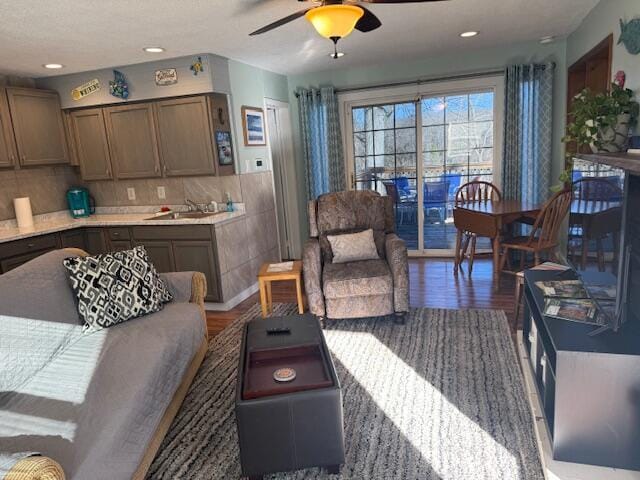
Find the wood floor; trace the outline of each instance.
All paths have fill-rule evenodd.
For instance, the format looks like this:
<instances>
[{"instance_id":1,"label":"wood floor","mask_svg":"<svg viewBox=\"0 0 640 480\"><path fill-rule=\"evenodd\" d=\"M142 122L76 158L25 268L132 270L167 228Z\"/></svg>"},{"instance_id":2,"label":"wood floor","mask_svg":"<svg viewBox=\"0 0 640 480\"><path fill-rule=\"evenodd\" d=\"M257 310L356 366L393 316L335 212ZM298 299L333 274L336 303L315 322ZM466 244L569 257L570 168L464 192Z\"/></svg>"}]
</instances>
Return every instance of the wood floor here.
<instances>
[{"instance_id":1,"label":"wood floor","mask_svg":"<svg viewBox=\"0 0 640 480\"><path fill-rule=\"evenodd\" d=\"M472 276L468 275L466 261L463 270L457 277L453 273L453 259L427 258L409 259L410 291L410 306L415 307L448 308L452 309L471 308L505 310L513 330L515 330L513 315L515 308L514 296L515 280L514 276L502 275L499 291L495 292L492 287L492 267L491 258L476 259ZM207 312L207 321L210 337L215 336L231 322L259 301L259 295L255 294L231 310L224 312ZM273 282L273 302L295 303L296 299L294 282Z\"/></svg>"}]
</instances>

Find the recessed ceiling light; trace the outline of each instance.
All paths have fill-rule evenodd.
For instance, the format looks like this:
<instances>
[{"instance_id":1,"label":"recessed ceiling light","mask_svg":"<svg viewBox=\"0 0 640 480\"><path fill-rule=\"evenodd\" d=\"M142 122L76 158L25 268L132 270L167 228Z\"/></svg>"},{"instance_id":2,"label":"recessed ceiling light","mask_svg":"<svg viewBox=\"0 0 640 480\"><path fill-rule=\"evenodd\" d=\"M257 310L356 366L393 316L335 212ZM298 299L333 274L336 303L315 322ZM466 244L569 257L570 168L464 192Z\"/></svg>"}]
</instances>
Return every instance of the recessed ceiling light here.
<instances>
[{"instance_id":1,"label":"recessed ceiling light","mask_svg":"<svg viewBox=\"0 0 640 480\"><path fill-rule=\"evenodd\" d=\"M161 53L165 51L165 49L161 47L145 47L143 50L148 53Z\"/></svg>"},{"instance_id":2,"label":"recessed ceiling light","mask_svg":"<svg viewBox=\"0 0 640 480\"><path fill-rule=\"evenodd\" d=\"M56 63L50 63L48 64L44 64L43 67L49 69L59 69L64 68L64 65Z\"/></svg>"},{"instance_id":3,"label":"recessed ceiling light","mask_svg":"<svg viewBox=\"0 0 640 480\"><path fill-rule=\"evenodd\" d=\"M335 53L330 53L329 56L334 59L340 58L346 55L345 54L344 52L337 52Z\"/></svg>"},{"instance_id":4,"label":"recessed ceiling light","mask_svg":"<svg viewBox=\"0 0 640 480\"><path fill-rule=\"evenodd\" d=\"M554 42L555 38L553 35L547 35L549 36L544 36L540 38L540 43L543 44L548 44Z\"/></svg>"},{"instance_id":5,"label":"recessed ceiling light","mask_svg":"<svg viewBox=\"0 0 640 480\"><path fill-rule=\"evenodd\" d=\"M473 37L479 34L479 32L477 31L468 31L460 34L460 37L467 38Z\"/></svg>"}]
</instances>

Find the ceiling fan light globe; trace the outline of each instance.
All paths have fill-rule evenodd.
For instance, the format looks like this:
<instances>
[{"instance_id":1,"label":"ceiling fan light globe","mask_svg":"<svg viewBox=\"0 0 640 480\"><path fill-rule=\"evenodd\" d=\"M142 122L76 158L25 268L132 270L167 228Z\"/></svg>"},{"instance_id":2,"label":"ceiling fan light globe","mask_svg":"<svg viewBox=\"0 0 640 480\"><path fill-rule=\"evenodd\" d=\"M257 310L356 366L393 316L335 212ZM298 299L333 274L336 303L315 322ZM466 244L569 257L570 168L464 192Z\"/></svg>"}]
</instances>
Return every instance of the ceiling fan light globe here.
<instances>
[{"instance_id":1,"label":"ceiling fan light globe","mask_svg":"<svg viewBox=\"0 0 640 480\"><path fill-rule=\"evenodd\" d=\"M343 38L349 35L353 30L357 22L364 14L363 9L353 5L335 4L337 5L326 5L311 9L305 14L305 18L311 23L319 34L326 38Z\"/></svg>"}]
</instances>

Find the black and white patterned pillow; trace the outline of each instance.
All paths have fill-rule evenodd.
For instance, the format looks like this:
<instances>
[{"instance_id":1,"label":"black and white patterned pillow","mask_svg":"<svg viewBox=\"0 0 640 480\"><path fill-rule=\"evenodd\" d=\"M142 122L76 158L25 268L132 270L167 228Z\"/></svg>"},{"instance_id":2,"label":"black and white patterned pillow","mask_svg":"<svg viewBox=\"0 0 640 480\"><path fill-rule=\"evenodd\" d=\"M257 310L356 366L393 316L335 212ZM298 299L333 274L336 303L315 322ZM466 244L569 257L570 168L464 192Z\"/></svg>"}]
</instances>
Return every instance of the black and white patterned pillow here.
<instances>
[{"instance_id":1,"label":"black and white patterned pillow","mask_svg":"<svg viewBox=\"0 0 640 480\"><path fill-rule=\"evenodd\" d=\"M136 317L162 310L163 304L173 299L165 283L159 276L155 268L149 259L146 251L143 246L138 246L130 250L122 251L94 256L66 258L63 262L70 275L71 284L77 298L79 315L85 321L85 327L96 330L109 327Z\"/></svg>"}]
</instances>

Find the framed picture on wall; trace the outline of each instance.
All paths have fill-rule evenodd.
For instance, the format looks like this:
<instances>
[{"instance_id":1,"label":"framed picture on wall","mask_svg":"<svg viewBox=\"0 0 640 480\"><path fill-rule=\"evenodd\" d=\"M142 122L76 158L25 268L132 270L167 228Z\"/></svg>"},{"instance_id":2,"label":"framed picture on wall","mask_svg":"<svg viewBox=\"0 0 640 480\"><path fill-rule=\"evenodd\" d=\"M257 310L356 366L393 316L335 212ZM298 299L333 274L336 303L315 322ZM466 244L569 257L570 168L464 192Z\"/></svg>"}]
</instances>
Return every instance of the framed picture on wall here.
<instances>
[{"instance_id":1,"label":"framed picture on wall","mask_svg":"<svg viewBox=\"0 0 640 480\"><path fill-rule=\"evenodd\" d=\"M265 146L266 144L265 122L263 109L255 107L242 106L241 111L245 146Z\"/></svg>"},{"instance_id":2,"label":"framed picture on wall","mask_svg":"<svg viewBox=\"0 0 640 480\"><path fill-rule=\"evenodd\" d=\"M233 154L231 140L231 136L230 132L224 131L215 131L215 138L218 154L218 161L220 165L233 165Z\"/></svg>"}]
</instances>

